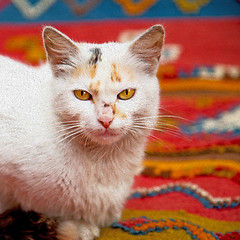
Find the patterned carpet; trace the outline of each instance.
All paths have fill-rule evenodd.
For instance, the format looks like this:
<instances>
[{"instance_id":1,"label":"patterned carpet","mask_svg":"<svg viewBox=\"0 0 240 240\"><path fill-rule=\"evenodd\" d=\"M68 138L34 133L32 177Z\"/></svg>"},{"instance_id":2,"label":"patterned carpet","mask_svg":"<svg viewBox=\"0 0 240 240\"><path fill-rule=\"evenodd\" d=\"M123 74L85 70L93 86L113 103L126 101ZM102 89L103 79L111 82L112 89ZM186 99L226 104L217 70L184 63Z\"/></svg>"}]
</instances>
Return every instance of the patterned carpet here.
<instances>
[{"instance_id":1,"label":"patterned carpet","mask_svg":"<svg viewBox=\"0 0 240 240\"><path fill-rule=\"evenodd\" d=\"M30 64L38 65L45 61L45 56L41 41L41 33L42 25L53 25L75 40L93 42L132 40L138 33L156 23L164 24L166 34L166 40L158 75L162 90L160 114L158 124L149 139L142 171L135 179L131 195L126 203L121 221L114 223L111 227L103 229L99 240L126 239L130 240L159 239L173 240L208 239L221 240L240 239L240 74L240 34L239 1L235 0L218 1L214 0L200 1L154 1L87 1L78 1L48 1L48 4L39 4L47 1L31 1L23 9L22 0L0 3L0 53ZM36 11L37 2L40 6ZM160 13L163 8L167 10Z\"/></svg>"},{"instance_id":2,"label":"patterned carpet","mask_svg":"<svg viewBox=\"0 0 240 240\"><path fill-rule=\"evenodd\" d=\"M104 229L100 239L148 239L151 235L151 239L240 239L240 204L240 199L239 195L240 189L240 176L239 172L240 168L239 164L235 161L225 158L221 160L206 159L208 160L200 160L170 161L172 162L163 161L149 160L144 163L145 168L141 176L136 177L135 184L130 197L126 204L122 220L120 222L113 224L113 228Z\"/></svg>"}]
</instances>

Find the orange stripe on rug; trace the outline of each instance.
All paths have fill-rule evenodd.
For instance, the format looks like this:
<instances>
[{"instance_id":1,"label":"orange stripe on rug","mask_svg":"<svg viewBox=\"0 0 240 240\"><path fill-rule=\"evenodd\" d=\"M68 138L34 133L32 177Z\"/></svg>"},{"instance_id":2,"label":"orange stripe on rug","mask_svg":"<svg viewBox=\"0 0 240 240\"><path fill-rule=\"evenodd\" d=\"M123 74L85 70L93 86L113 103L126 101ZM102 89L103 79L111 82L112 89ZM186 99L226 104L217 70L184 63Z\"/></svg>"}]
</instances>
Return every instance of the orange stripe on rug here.
<instances>
[{"instance_id":1,"label":"orange stripe on rug","mask_svg":"<svg viewBox=\"0 0 240 240\"><path fill-rule=\"evenodd\" d=\"M137 240L146 239L146 236L151 237L151 240L159 240L159 237L161 240L178 239L184 240L197 239L201 240L210 239L221 239L217 233L221 233L222 236L229 232L236 236L237 232L236 232L240 227L240 222L234 222L218 221L210 219L187 213L184 211L143 211L125 210L123 213L122 220L112 226L119 227L117 228L106 228L102 230L101 236L98 240L105 239L103 240L117 239L126 239L130 240L135 239ZM143 231L139 234L131 230L131 228ZM146 218L146 224L141 224ZM121 225L126 227L121 227Z\"/></svg>"}]
</instances>

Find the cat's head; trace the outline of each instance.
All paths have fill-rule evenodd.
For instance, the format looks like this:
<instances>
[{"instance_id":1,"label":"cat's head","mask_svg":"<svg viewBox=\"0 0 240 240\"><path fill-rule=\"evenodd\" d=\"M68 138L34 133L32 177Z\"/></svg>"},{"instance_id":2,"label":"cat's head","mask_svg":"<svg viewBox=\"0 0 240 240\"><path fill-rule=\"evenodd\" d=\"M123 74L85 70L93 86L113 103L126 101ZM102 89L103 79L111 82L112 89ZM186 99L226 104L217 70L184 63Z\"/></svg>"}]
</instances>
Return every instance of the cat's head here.
<instances>
[{"instance_id":1,"label":"cat's head","mask_svg":"<svg viewBox=\"0 0 240 240\"><path fill-rule=\"evenodd\" d=\"M90 139L91 141L103 144L110 144L128 135L142 136L147 134L154 125L158 113L159 99L159 88L156 73L158 66L164 39L164 32L162 26L156 25L144 32L139 38L129 43L109 43L99 44L77 43L72 40L57 30L51 27L45 27L43 33L43 39L48 61L51 67L54 76L53 85L53 89L55 96L54 101L56 113L68 132L69 139L78 137Z\"/></svg>"}]
</instances>

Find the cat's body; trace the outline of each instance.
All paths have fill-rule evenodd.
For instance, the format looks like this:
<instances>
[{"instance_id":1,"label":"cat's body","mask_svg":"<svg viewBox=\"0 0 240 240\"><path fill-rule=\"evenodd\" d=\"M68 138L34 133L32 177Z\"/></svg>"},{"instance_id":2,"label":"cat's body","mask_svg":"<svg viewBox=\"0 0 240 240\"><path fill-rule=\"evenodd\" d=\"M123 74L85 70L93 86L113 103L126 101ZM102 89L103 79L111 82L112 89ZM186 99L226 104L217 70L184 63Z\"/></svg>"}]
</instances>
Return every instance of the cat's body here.
<instances>
[{"instance_id":1,"label":"cat's body","mask_svg":"<svg viewBox=\"0 0 240 240\"><path fill-rule=\"evenodd\" d=\"M47 27L44 31L44 41L49 63L45 66L38 68L29 67L4 57L0 57L0 213L19 204L24 210L33 210L51 217L59 217L60 221L58 232L58 239L74 239L89 240L99 235L99 227L109 225L120 217L123 205L128 195L133 181L133 177L142 159L146 138L155 122L158 110L159 96L158 81L154 75L156 70L163 41L163 31L160 25L151 29L132 44L122 44L112 43L99 45L83 44L76 44L53 28ZM147 48L152 47L154 53L149 54L145 63L139 48L140 43ZM150 43L143 43L147 38ZM158 47L153 45L159 42ZM152 40L148 39L151 34Z\"/></svg>"}]
</instances>

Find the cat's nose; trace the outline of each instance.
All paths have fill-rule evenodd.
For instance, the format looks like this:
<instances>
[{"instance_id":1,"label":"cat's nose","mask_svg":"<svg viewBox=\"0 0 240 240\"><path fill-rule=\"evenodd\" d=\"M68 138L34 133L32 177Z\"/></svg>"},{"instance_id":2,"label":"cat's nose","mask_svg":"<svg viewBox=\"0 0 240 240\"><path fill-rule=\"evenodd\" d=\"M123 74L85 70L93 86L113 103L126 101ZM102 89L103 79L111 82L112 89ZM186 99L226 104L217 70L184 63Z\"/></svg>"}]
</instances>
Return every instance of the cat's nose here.
<instances>
[{"instance_id":1,"label":"cat's nose","mask_svg":"<svg viewBox=\"0 0 240 240\"><path fill-rule=\"evenodd\" d=\"M105 129L109 128L110 124L111 126L112 120L104 120L98 119L98 120L104 128L107 128Z\"/></svg>"},{"instance_id":2,"label":"cat's nose","mask_svg":"<svg viewBox=\"0 0 240 240\"><path fill-rule=\"evenodd\" d=\"M110 107L105 107L98 116L98 120L101 125L106 129L109 128L109 127L111 124L113 120L113 115L112 108Z\"/></svg>"}]
</instances>

